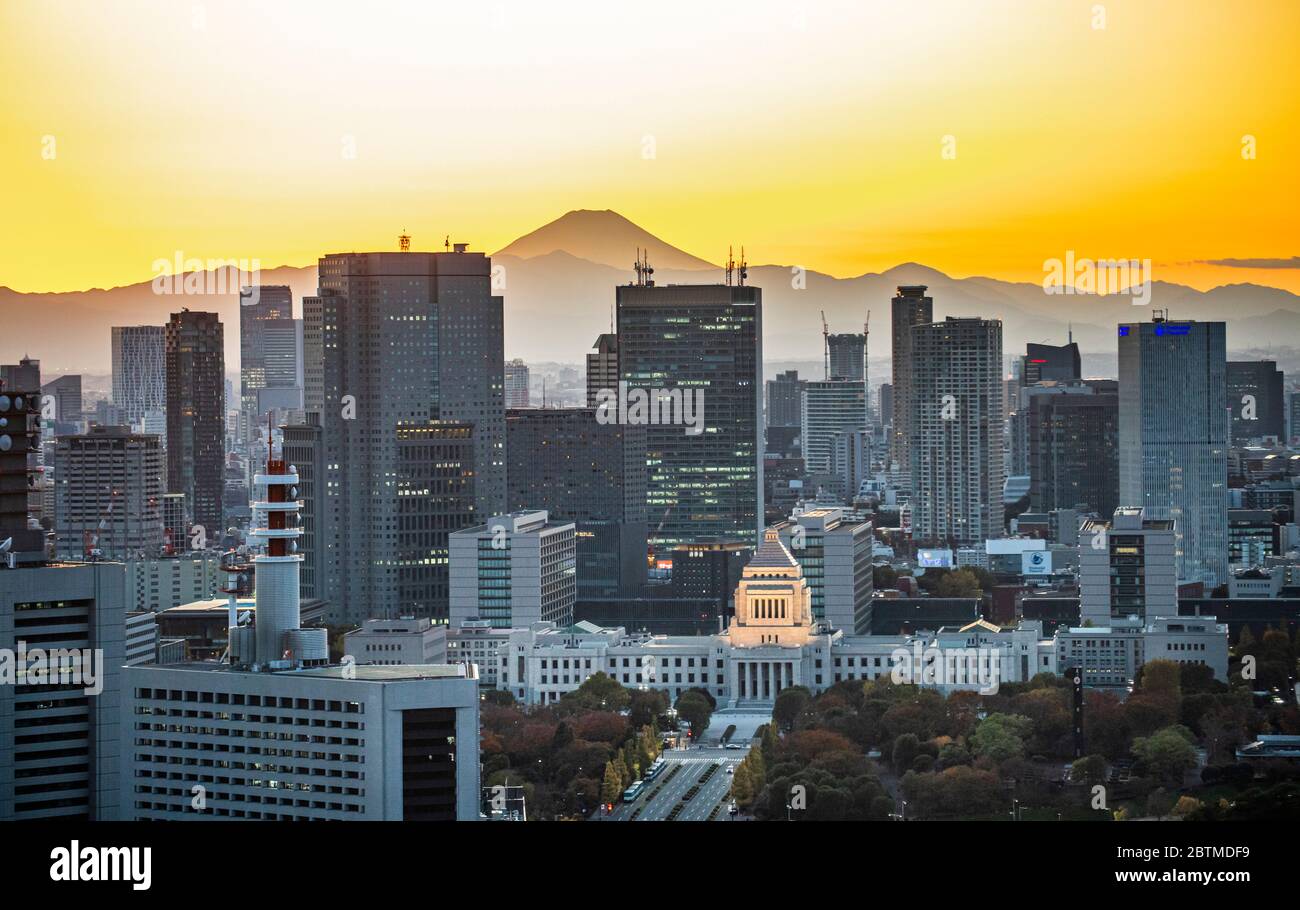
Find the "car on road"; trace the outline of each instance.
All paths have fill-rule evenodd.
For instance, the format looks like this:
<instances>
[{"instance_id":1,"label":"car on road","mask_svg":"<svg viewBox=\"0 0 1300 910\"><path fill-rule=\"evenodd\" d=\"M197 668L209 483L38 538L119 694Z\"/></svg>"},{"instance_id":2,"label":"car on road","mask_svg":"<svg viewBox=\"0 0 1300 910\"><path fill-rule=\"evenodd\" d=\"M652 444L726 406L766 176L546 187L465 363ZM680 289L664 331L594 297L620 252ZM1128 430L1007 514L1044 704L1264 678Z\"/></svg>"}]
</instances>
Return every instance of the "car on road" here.
<instances>
[{"instance_id":1,"label":"car on road","mask_svg":"<svg viewBox=\"0 0 1300 910\"><path fill-rule=\"evenodd\" d=\"M744 748L740 744L732 743L727 743L724 748L728 750L738 750Z\"/></svg>"},{"instance_id":2,"label":"car on road","mask_svg":"<svg viewBox=\"0 0 1300 910\"><path fill-rule=\"evenodd\" d=\"M726 774L730 775L734 775L734 767L730 766L726 769Z\"/></svg>"}]
</instances>

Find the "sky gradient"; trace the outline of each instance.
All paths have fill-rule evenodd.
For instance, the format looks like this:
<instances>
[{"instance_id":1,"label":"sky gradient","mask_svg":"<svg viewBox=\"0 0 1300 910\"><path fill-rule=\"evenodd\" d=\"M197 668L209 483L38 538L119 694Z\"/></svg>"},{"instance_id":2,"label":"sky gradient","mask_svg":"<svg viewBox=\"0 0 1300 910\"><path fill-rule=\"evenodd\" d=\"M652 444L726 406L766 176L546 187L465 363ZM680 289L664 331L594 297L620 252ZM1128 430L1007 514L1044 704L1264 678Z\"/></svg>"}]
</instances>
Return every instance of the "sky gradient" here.
<instances>
[{"instance_id":1,"label":"sky gradient","mask_svg":"<svg viewBox=\"0 0 1300 910\"><path fill-rule=\"evenodd\" d=\"M189 2L99 4L13 0L0 5L0 284L22 291L76 290L146 281L159 258L260 259L262 266L310 264L325 251L392 248L402 228L424 249L439 248L445 233L489 252L573 208L613 209L669 242L713 262L743 243L751 263L798 264L843 278L916 260L951 274L1041 282L1045 258L1151 258L1155 277L1202 288L1247 281L1300 292L1300 270L1207 265L1222 259L1285 259L1300 255L1295 211L1300 197L1300 5L1291 0L1185 0L857 3L456 4L408 9L392 4ZM1246 136L1254 137L1255 158L1242 157Z\"/></svg>"}]
</instances>

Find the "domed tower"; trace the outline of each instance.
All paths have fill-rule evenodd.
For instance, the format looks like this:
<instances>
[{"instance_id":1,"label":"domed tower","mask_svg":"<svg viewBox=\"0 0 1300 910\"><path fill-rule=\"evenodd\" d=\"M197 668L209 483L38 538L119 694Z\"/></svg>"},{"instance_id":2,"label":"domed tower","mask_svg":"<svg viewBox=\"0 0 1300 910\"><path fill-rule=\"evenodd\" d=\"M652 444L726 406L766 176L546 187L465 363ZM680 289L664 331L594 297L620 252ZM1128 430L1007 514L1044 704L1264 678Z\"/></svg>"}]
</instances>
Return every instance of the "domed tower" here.
<instances>
[{"instance_id":1,"label":"domed tower","mask_svg":"<svg viewBox=\"0 0 1300 910\"><path fill-rule=\"evenodd\" d=\"M777 529L766 529L762 542L744 569L735 596L735 619L728 631L732 645L737 647L774 646L801 646L808 641L812 628L811 592L800 566L781 541Z\"/></svg>"}]
</instances>

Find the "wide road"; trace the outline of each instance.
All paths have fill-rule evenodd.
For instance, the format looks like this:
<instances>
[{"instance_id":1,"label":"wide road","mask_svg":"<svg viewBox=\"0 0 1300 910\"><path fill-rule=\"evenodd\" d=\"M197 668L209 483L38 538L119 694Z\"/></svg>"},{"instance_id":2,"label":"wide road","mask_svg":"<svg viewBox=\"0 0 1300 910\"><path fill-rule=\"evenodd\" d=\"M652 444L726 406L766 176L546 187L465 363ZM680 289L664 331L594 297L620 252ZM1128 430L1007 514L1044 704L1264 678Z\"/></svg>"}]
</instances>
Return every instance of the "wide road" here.
<instances>
[{"instance_id":1,"label":"wide road","mask_svg":"<svg viewBox=\"0 0 1300 910\"><path fill-rule=\"evenodd\" d=\"M663 753L666 766L657 779L648 784L640 797L632 804L619 803L611 815L597 815L596 820L619 821L665 821L677 805L683 805L673 820L682 821L706 821L714 807L723 803L714 820L730 821L725 801L731 787L732 775L726 773L728 767L734 769L747 754L748 749L693 748L685 750L670 750ZM699 785L700 778L716 763L722 763L705 784ZM691 799L683 803L682 798L691 788L698 785L699 789Z\"/></svg>"}]
</instances>

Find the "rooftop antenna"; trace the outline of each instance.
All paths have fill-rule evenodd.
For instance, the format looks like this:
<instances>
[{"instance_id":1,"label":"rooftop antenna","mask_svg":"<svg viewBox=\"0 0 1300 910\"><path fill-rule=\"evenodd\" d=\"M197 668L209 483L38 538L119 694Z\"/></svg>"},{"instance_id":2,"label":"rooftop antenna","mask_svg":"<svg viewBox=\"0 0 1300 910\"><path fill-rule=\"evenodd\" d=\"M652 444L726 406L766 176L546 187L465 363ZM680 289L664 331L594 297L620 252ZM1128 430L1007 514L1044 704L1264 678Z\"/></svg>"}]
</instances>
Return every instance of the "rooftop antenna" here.
<instances>
[{"instance_id":1,"label":"rooftop antenna","mask_svg":"<svg viewBox=\"0 0 1300 910\"><path fill-rule=\"evenodd\" d=\"M747 277L747 263L745 259L744 247L742 245L738 276L738 284L743 287L745 280Z\"/></svg>"},{"instance_id":2,"label":"rooftop antenna","mask_svg":"<svg viewBox=\"0 0 1300 910\"><path fill-rule=\"evenodd\" d=\"M1067 344L1073 344L1072 331L1072 323L1067 322Z\"/></svg>"},{"instance_id":3,"label":"rooftop antenna","mask_svg":"<svg viewBox=\"0 0 1300 910\"><path fill-rule=\"evenodd\" d=\"M444 245L444 249L449 252L451 248L451 242L450 244L449 233L445 238Z\"/></svg>"},{"instance_id":4,"label":"rooftop antenna","mask_svg":"<svg viewBox=\"0 0 1300 910\"><path fill-rule=\"evenodd\" d=\"M823 309L821 315L823 326L824 365L824 379L829 380L829 329Z\"/></svg>"},{"instance_id":5,"label":"rooftop antenna","mask_svg":"<svg viewBox=\"0 0 1300 910\"><path fill-rule=\"evenodd\" d=\"M649 277L653 274L654 270L648 263L648 249L643 251L638 246L637 255L634 266L636 273L636 286L653 287L655 282Z\"/></svg>"},{"instance_id":6,"label":"rooftop antenna","mask_svg":"<svg viewBox=\"0 0 1300 910\"><path fill-rule=\"evenodd\" d=\"M725 279L725 283L728 287L732 285L734 266L734 261L732 247L729 245L727 264L726 262Z\"/></svg>"},{"instance_id":7,"label":"rooftop antenna","mask_svg":"<svg viewBox=\"0 0 1300 910\"><path fill-rule=\"evenodd\" d=\"M410 235L405 232L405 227L399 237L399 250L404 253L410 251L411 239Z\"/></svg>"}]
</instances>

